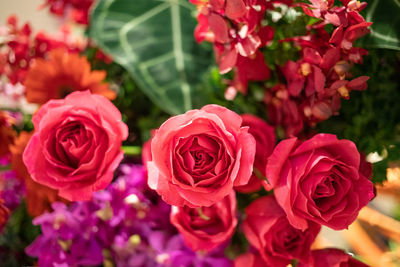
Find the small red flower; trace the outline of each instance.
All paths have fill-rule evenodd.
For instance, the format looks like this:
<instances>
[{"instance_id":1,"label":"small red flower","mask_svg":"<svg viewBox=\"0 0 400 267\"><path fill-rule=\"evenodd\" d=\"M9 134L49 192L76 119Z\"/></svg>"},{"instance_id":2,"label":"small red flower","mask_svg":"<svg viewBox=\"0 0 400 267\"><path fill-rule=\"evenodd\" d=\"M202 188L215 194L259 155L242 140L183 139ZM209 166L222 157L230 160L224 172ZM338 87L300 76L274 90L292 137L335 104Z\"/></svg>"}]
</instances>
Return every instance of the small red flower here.
<instances>
[{"instance_id":1,"label":"small red flower","mask_svg":"<svg viewBox=\"0 0 400 267\"><path fill-rule=\"evenodd\" d=\"M217 247L229 239L233 234L237 225L236 212L236 197L234 191L230 191L232 192L222 200L209 207L191 208L186 206L182 207L172 206L170 219L172 224L176 227L183 237L184 241L191 249L195 251L199 250L210 251Z\"/></svg>"},{"instance_id":2,"label":"small red flower","mask_svg":"<svg viewBox=\"0 0 400 267\"><path fill-rule=\"evenodd\" d=\"M287 219L285 213L280 207L273 196L264 196L251 203L246 209L246 218L243 224L243 230L250 244L256 248L263 259L269 266L280 267L284 267L288 265L292 259L297 259L303 262L309 262L311 257L310 247L320 230L321 226L315 223L310 223L307 229L301 230L293 228Z\"/></svg>"},{"instance_id":3,"label":"small red flower","mask_svg":"<svg viewBox=\"0 0 400 267\"><path fill-rule=\"evenodd\" d=\"M312 250L312 265L310 266L317 267L339 266L342 267L367 267L369 266L359 261L343 251L338 249L332 248L326 248L328 249ZM309 267L311 264L307 264L300 263L297 267Z\"/></svg>"},{"instance_id":4,"label":"small red flower","mask_svg":"<svg viewBox=\"0 0 400 267\"><path fill-rule=\"evenodd\" d=\"M256 143L256 152L254 164L253 173L247 185L235 187L236 191L244 193L249 193L257 191L262 187L263 177L265 173L265 167L269 156L272 152L276 142L275 133L275 129L263 120L253 115L249 114L241 115L243 121L242 126L249 126L249 133L252 134L255 139ZM268 185L266 182L266 188Z\"/></svg>"}]
</instances>

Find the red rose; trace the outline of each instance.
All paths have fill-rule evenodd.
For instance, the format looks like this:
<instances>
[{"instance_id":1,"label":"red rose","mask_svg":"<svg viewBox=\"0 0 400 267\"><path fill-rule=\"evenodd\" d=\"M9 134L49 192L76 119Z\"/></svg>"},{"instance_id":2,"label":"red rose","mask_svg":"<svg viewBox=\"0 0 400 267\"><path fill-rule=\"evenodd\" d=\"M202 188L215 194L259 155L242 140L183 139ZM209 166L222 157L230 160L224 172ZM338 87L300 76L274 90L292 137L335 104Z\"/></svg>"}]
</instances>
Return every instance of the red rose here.
<instances>
[{"instance_id":1,"label":"red rose","mask_svg":"<svg viewBox=\"0 0 400 267\"><path fill-rule=\"evenodd\" d=\"M275 132L273 127L269 125L263 120L253 115L249 114L242 114L241 117L243 121L241 126L249 126L249 133L252 134L255 139L256 143L256 151L254 165L255 169L247 185L236 187L235 188L238 192L249 193L257 191L261 188L263 183L267 191L270 190L269 184L258 177L254 172L259 172L260 176L264 176L265 172L265 168L268 158L272 152L274 148L276 142L275 137Z\"/></svg>"},{"instance_id":2,"label":"red rose","mask_svg":"<svg viewBox=\"0 0 400 267\"><path fill-rule=\"evenodd\" d=\"M251 203L246 209L246 218L243 225L243 230L250 244L258 250L262 258L270 265L276 267L282 266L284 267L288 265L292 259L298 259L303 262L309 262L311 254L310 247L320 230L320 225L310 222L309 228L304 231L292 227L286 218L286 214L280 207L273 196L264 196Z\"/></svg>"},{"instance_id":3,"label":"red rose","mask_svg":"<svg viewBox=\"0 0 400 267\"><path fill-rule=\"evenodd\" d=\"M230 191L232 192L222 200L209 207L195 208L191 208L186 206L182 207L173 206L171 212L170 218L172 223L179 231L188 247L195 251L200 250L210 251L223 243L233 235L237 224L236 211L236 200L234 191Z\"/></svg>"},{"instance_id":4,"label":"red rose","mask_svg":"<svg viewBox=\"0 0 400 267\"><path fill-rule=\"evenodd\" d=\"M234 263L234 267L267 267L270 266L266 264L260 256L259 254L255 254L250 252L243 254L235 258Z\"/></svg>"},{"instance_id":5,"label":"red rose","mask_svg":"<svg viewBox=\"0 0 400 267\"><path fill-rule=\"evenodd\" d=\"M300 263L297 267L367 267L369 266L359 261L352 257L348 254L341 250L332 248L327 249L323 249L317 250L312 251L312 259L313 263L312 265L308 264L304 264Z\"/></svg>"},{"instance_id":6,"label":"red rose","mask_svg":"<svg viewBox=\"0 0 400 267\"><path fill-rule=\"evenodd\" d=\"M51 203L58 201L67 201L58 196L58 191L54 189L48 187L42 184L33 181L23 161L23 153L29 141L33 134L33 132L20 132L19 136L15 141L14 145L11 146L10 149L12 155L11 160L12 169L16 172L17 176L24 181L26 193L26 199L27 211L32 217L36 217L42 214L46 211L51 211Z\"/></svg>"},{"instance_id":7,"label":"red rose","mask_svg":"<svg viewBox=\"0 0 400 267\"><path fill-rule=\"evenodd\" d=\"M294 227L305 230L311 221L328 226L336 230L347 228L356 218L360 209L368 203L374 196L373 184L360 169L360 155L354 143L348 140L338 140L335 135L325 134L318 134L309 140L301 142L294 138L284 140L278 144L268 161L266 174L274 189L275 196L280 206L285 210L289 221Z\"/></svg>"},{"instance_id":8,"label":"red rose","mask_svg":"<svg viewBox=\"0 0 400 267\"><path fill-rule=\"evenodd\" d=\"M41 107L32 119L35 128L35 132L24 151L23 158L25 164L34 181L58 190L60 196L72 201L79 200L87 200L91 198L93 192L103 189L112 181L114 171L123 157L121 149L121 142L127 138L128 128L121 120L121 115L117 108L108 100L100 95L92 94L88 91L71 93L65 99L51 100Z\"/></svg>"},{"instance_id":9,"label":"red rose","mask_svg":"<svg viewBox=\"0 0 400 267\"><path fill-rule=\"evenodd\" d=\"M239 115L223 107L216 105L208 105L199 110L192 110L169 119L160 127L153 138L151 143L152 159L147 166L149 187L157 191L167 203L177 206L187 205L191 207L210 206L219 201L229 194L234 186L247 184L252 173L255 151L255 140L248 132L248 127L241 127L242 121Z\"/></svg>"}]
</instances>

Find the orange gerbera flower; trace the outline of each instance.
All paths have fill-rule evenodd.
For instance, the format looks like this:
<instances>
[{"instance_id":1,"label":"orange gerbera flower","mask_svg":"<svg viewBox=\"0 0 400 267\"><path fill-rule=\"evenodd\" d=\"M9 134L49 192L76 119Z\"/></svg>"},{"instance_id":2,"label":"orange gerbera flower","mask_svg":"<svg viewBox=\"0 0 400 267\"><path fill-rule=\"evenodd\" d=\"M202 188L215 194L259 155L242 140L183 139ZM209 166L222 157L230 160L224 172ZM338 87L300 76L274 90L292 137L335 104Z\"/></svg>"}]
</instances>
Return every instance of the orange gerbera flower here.
<instances>
[{"instance_id":1,"label":"orange gerbera flower","mask_svg":"<svg viewBox=\"0 0 400 267\"><path fill-rule=\"evenodd\" d=\"M81 56L77 53L69 53L62 49L51 50L48 60L39 58L35 60L29 70L26 78L24 84L26 88L26 97L28 102L42 104L46 103L48 100L62 98L66 95L74 91L78 91L89 90L93 93L100 94L111 100L116 98L116 93L110 89L108 83L102 83L106 76L106 71L92 71L89 63L85 56Z\"/></svg>"},{"instance_id":2,"label":"orange gerbera flower","mask_svg":"<svg viewBox=\"0 0 400 267\"><path fill-rule=\"evenodd\" d=\"M10 150L9 151L9 147L12 143L13 144L15 136L15 132L12 127L12 120L10 116L7 113L0 110L0 157L3 156L7 155Z\"/></svg>"},{"instance_id":3,"label":"orange gerbera flower","mask_svg":"<svg viewBox=\"0 0 400 267\"><path fill-rule=\"evenodd\" d=\"M19 136L15 141L15 144L10 148L12 155L11 163L12 165L12 169L17 173L18 177L24 181L26 188L26 196L27 210L30 215L34 217L41 215L45 211L51 211L51 203L58 201L66 201L58 196L58 191L33 181L26 168L23 162L22 157L23 152L33 133L21 132Z\"/></svg>"}]
</instances>

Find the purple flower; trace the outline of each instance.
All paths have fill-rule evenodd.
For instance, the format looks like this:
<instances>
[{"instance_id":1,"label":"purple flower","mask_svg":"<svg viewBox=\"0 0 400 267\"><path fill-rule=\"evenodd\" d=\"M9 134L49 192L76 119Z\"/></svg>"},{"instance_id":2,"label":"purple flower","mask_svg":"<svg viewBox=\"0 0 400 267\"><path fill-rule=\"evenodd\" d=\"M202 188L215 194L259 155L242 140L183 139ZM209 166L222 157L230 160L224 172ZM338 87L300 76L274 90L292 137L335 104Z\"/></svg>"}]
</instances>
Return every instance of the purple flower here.
<instances>
[{"instance_id":1,"label":"purple flower","mask_svg":"<svg viewBox=\"0 0 400 267\"><path fill-rule=\"evenodd\" d=\"M170 206L163 202L155 193L148 189L142 165L122 164L119 169L119 178L103 191L95 193L90 201L73 203L68 207L62 203L53 203L53 212L44 214L34 219L34 224L41 225L42 233L26 250L27 255L38 257L40 266L62 266L97 265L102 263L111 262L117 266L136 267L177 267L181 266L206 267L210 266L232 267L232 262L224 257L223 248L207 254L195 253L185 246L182 238L169 221Z\"/></svg>"},{"instance_id":2,"label":"purple flower","mask_svg":"<svg viewBox=\"0 0 400 267\"><path fill-rule=\"evenodd\" d=\"M21 198L25 195L25 188L23 182L17 177L16 173L12 170L8 170L6 171L0 171L0 184L1 198L5 201L4 205L12 211L13 210L18 207L21 202ZM8 157L2 157L0 160L0 166L9 165L10 161Z\"/></svg>"},{"instance_id":3,"label":"purple flower","mask_svg":"<svg viewBox=\"0 0 400 267\"><path fill-rule=\"evenodd\" d=\"M41 225L42 233L26 250L27 255L39 257L39 266L47 267L57 266L57 264L66 264L69 266L94 265L103 263L102 247L95 238L91 238L93 232L96 232L95 224L91 223L91 217L81 215L85 214L79 210L84 204L73 205L69 208L63 203L55 202L51 207L55 210L51 213L46 213L33 220L34 225Z\"/></svg>"}]
</instances>

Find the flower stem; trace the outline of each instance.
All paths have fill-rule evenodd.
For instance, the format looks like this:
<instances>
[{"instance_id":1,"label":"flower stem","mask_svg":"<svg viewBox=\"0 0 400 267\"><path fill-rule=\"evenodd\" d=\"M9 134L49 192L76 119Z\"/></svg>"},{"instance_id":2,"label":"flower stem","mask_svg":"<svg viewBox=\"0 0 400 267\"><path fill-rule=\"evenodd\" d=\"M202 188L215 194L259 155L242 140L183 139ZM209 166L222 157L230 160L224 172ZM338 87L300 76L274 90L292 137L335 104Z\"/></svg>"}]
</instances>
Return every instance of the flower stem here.
<instances>
[{"instance_id":1,"label":"flower stem","mask_svg":"<svg viewBox=\"0 0 400 267\"><path fill-rule=\"evenodd\" d=\"M122 148L125 153L125 155L130 156L137 156L141 154L141 150L142 150L140 146L122 146Z\"/></svg>"},{"instance_id":2,"label":"flower stem","mask_svg":"<svg viewBox=\"0 0 400 267\"><path fill-rule=\"evenodd\" d=\"M253 168L253 172L256 176L258 178L261 180L265 180L268 184L270 184L267 178L268 177L266 177L262 174L260 170L255 167Z\"/></svg>"},{"instance_id":3,"label":"flower stem","mask_svg":"<svg viewBox=\"0 0 400 267\"><path fill-rule=\"evenodd\" d=\"M11 170L11 165L2 165L4 166L0 166L0 172L4 171L8 171Z\"/></svg>"}]
</instances>

